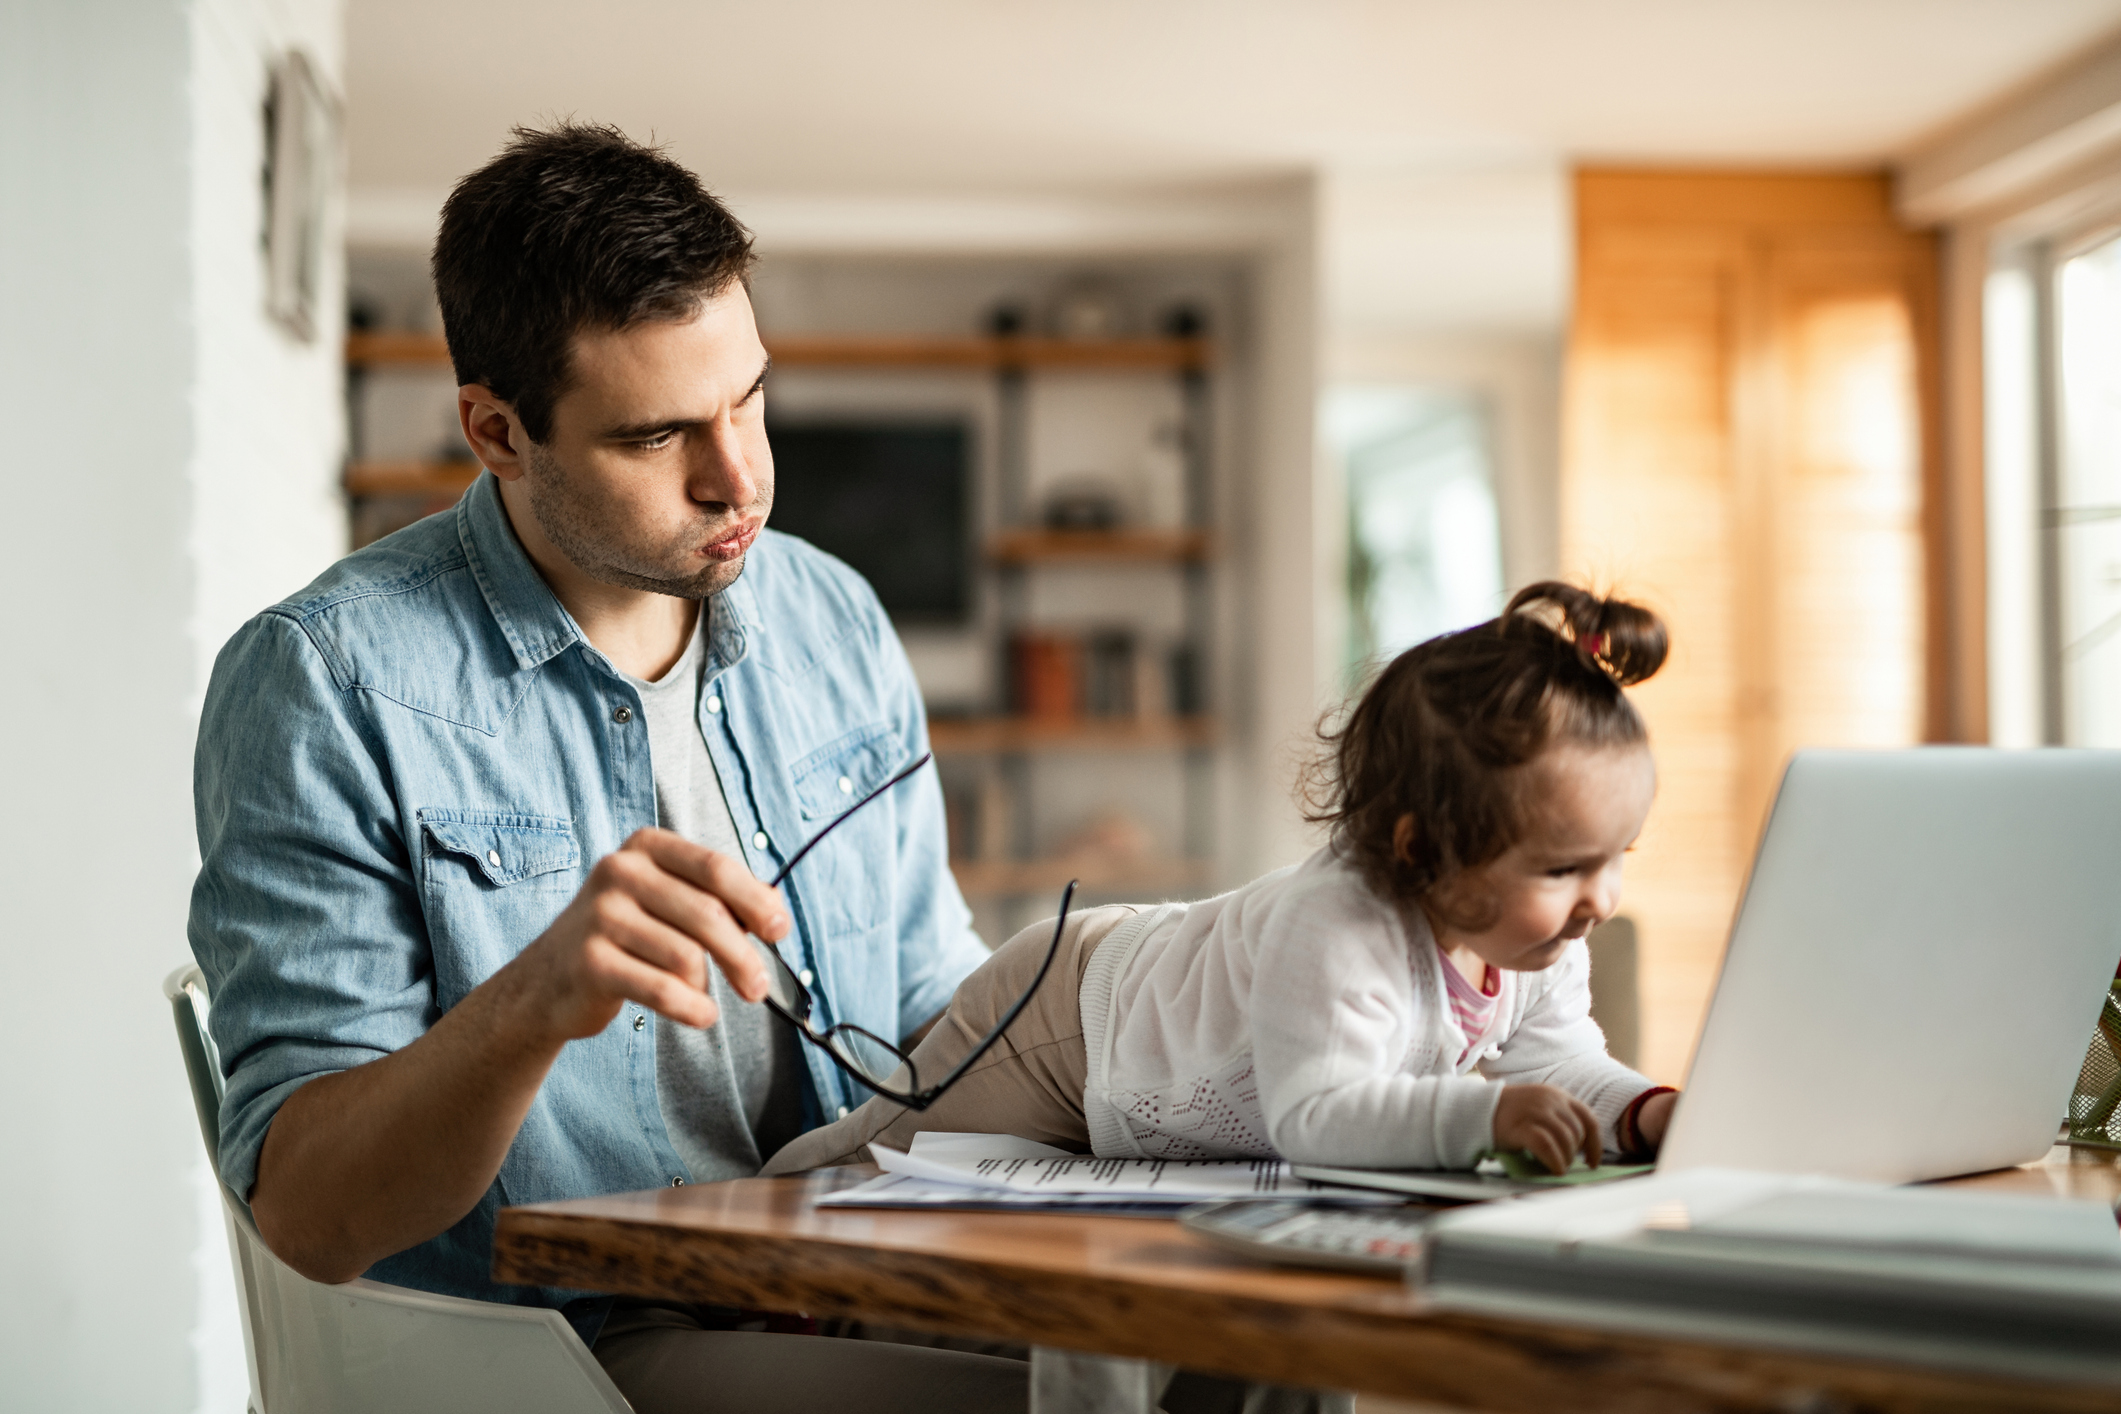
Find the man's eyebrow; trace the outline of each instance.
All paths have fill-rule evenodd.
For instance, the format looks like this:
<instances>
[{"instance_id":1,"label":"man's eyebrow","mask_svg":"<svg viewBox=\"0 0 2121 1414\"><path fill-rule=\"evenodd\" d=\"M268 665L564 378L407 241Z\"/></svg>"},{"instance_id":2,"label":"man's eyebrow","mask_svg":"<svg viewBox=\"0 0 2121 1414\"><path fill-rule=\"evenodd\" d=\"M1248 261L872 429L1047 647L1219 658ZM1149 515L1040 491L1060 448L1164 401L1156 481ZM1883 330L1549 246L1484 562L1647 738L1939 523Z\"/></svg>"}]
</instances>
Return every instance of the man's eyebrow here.
<instances>
[{"instance_id":1,"label":"man's eyebrow","mask_svg":"<svg viewBox=\"0 0 2121 1414\"><path fill-rule=\"evenodd\" d=\"M703 425L704 419L687 419L681 418L619 425L608 428L602 435L605 440L620 441L649 440L668 433L682 431Z\"/></svg>"},{"instance_id":2,"label":"man's eyebrow","mask_svg":"<svg viewBox=\"0 0 2121 1414\"><path fill-rule=\"evenodd\" d=\"M605 441L634 441L651 440L664 434L685 431L704 424L705 419L689 418L672 419L617 425L606 429L602 435ZM772 358L768 355L747 392L747 398L762 386L772 367Z\"/></svg>"}]
</instances>

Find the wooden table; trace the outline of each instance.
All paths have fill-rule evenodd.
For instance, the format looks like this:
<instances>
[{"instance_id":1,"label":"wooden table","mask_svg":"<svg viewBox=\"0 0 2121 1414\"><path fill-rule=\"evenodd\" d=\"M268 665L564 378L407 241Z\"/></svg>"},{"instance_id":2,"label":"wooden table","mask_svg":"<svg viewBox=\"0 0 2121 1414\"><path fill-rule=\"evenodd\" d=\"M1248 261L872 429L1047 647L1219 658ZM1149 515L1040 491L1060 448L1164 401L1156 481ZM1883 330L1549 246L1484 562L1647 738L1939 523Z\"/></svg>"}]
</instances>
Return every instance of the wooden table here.
<instances>
[{"instance_id":1,"label":"wooden table","mask_svg":"<svg viewBox=\"0 0 2121 1414\"><path fill-rule=\"evenodd\" d=\"M1020 1340L1042 1348L1163 1362L1262 1382L1348 1390L1492 1411L1829 1414L1833 1411L2116 1411L2121 1390L2034 1382L1433 1311L1395 1279L1267 1266L1208 1247L1170 1220L1064 1215L815 1209L814 1196L872 1177L874 1169L854 1167L787 1179L753 1179L503 1210L495 1235L496 1279L852 1318L939 1332ZM1964 1181L1977 1187L2104 1198L2121 1197L2121 1155L2057 1149L2042 1163Z\"/></svg>"}]
</instances>

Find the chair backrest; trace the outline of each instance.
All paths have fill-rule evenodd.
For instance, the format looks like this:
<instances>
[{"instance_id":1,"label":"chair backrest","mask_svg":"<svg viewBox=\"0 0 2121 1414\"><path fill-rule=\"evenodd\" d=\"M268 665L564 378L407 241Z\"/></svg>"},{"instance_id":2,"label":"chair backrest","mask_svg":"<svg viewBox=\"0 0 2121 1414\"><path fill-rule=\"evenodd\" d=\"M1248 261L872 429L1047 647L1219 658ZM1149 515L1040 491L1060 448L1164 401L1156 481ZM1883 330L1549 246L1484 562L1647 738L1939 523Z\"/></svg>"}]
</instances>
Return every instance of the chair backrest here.
<instances>
[{"instance_id":1,"label":"chair backrest","mask_svg":"<svg viewBox=\"0 0 2121 1414\"><path fill-rule=\"evenodd\" d=\"M360 1279L337 1285L314 1283L279 1261L261 1239L247 1209L221 1181L218 1159L219 1113L226 1086L208 1027L210 996L199 968L186 965L165 979L205 1146L220 1192L241 1310L251 1392L250 1414L329 1409L334 1414L454 1414L487 1409L517 1414L632 1414L621 1394L559 1312L431 1294Z\"/></svg>"},{"instance_id":2,"label":"chair backrest","mask_svg":"<svg viewBox=\"0 0 2121 1414\"><path fill-rule=\"evenodd\" d=\"M163 990L172 1007L178 1036L206 1150L218 1180L219 1109L226 1088L216 1049L207 1028L208 999L202 972L195 964L178 968L164 980Z\"/></svg>"},{"instance_id":3,"label":"chair backrest","mask_svg":"<svg viewBox=\"0 0 2121 1414\"><path fill-rule=\"evenodd\" d=\"M1638 938L1636 925L1630 917L1618 914L1593 929L1589 936L1591 1015L1606 1036L1608 1053L1626 1065L1639 1066L1640 1032L1640 995L1638 977Z\"/></svg>"}]
</instances>

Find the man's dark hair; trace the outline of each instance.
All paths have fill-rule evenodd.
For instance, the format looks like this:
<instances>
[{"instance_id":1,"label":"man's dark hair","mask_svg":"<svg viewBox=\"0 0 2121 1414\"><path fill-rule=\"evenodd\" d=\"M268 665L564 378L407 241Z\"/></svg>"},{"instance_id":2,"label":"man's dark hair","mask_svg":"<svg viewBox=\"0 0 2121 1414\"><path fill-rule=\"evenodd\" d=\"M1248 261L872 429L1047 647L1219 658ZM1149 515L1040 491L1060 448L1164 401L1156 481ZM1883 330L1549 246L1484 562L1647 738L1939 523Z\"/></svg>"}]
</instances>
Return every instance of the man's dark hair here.
<instances>
[{"instance_id":1,"label":"man's dark hair","mask_svg":"<svg viewBox=\"0 0 2121 1414\"><path fill-rule=\"evenodd\" d=\"M745 278L755 258L750 234L692 173L651 147L636 143L614 127L565 122L543 131L518 126L499 156L458 183L444 206L431 265L449 350L459 384L482 384L514 407L528 435L540 444L550 438L554 406L568 386L570 340L581 329L623 329L643 320L688 318L702 302Z\"/></svg>"}]
</instances>

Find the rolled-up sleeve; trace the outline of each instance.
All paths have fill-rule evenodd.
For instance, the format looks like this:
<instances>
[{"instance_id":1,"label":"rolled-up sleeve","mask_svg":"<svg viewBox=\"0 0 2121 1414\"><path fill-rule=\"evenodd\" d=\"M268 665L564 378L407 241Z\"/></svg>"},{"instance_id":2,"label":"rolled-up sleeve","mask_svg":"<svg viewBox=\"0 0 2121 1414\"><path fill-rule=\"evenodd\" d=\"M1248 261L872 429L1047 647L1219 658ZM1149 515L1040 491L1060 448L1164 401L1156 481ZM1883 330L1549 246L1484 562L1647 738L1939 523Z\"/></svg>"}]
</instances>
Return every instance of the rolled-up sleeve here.
<instances>
[{"instance_id":1,"label":"rolled-up sleeve","mask_svg":"<svg viewBox=\"0 0 2121 1414\"><path fill-rule=\"evenodd\" d=\"M228 1083L221 1113L220 1156L223 1181L247 1202L267 1130L289 1093L317 1075L351 1068L408 1045L436 1020L433 969L408 851L392 807L395 791L354 689L341 683L297 619L275 611L252 620L222 649L208 687L195 761L195 810L202 863L190 903L189 940L211 991L211 1027Z\"/></svg>"}]
</instances>

